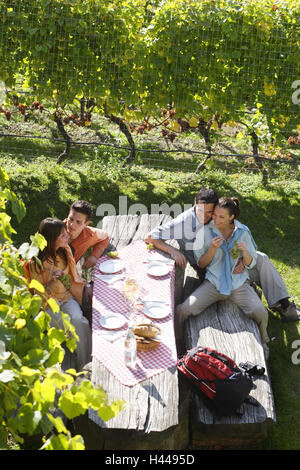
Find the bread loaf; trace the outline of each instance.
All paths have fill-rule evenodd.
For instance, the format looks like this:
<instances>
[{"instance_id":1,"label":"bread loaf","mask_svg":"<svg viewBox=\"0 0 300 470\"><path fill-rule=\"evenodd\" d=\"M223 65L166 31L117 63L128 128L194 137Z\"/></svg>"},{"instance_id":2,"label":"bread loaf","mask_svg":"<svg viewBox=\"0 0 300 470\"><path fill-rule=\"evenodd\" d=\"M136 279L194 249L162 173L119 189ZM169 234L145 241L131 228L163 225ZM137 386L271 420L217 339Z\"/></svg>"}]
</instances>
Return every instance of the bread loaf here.
<instances>
[{"instance_id":1,"label":"bread loaf","mask_svg":"<svg viewBox=\"0 0 300 470\"><path fill-rule=\"evenodd\" d=\"M141 323L134 325L133 330L134 334L145 338L155 338L158 333L160 332L160 328L152 323Z\"/></svg>"},{"instance_id":2,"label":"bread loaf","mask_svg":"<svg viewBox=\"0 0 300 470\"><path fill-rule=\"evenodd\" d=\"M136 337L137 347L137 351L150 351L156 348L160 344L160 340L157 336L161 331L159 327L151 322L152 323L140 323L134 325L132 329Z\"/></svg>"}]
</instances>

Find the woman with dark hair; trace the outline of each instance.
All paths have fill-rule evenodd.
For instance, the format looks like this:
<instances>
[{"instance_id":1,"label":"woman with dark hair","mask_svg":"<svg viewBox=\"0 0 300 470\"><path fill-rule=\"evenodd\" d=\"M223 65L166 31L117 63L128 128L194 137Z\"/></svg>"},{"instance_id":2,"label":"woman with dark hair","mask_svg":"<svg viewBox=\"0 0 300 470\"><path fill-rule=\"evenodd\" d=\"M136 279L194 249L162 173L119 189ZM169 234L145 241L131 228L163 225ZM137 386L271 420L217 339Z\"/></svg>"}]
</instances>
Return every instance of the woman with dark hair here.
<instances>
[{"instance_id":1,"label":"woman with dark hair","mask_svg":"<svg viewBox=\"0 0 300 470\"><path fill-rule=\"evenodd\" d=\"M268 356L268 344L269 340L267 332L268 316L265 308L249 282L249 271L256 263L257 255L255 243L248 228L237 220L240 213L240 207L238 198L221 197L217 203L212 218L214 219L208 224L203 226L203 230L197 234L197 238L194 245L194 252L198 267L206 269L205 280L176 310L176 318L178 332L182 331L183 321L191 315L197 315L214 303L220 300L229 299L238 305L246 315L254 319L259 327L266 356ZM241 272L235 273L235 268L240 257L246 269Z\"/></svg>"},{"instance_id":2,"label":"woman with dark hair","mask_svg":"<svg viewBox=\"0 0 300 470\"><path fill-rule=\"evenodd\" d=\"M29 278L37 280L45 287L45 299L54 298L60 307L61 312L69 314L71 322L74 326L79 339L76 350L77 360L77 367L80 371L84 365L89 362L91 354L91 332L88 321L83 315L80 305L82 301L82 295L85 283L77 273L75 261L73 257L71 249L68 243L69 239L64 222L54 218L46 218L40 224L38 232L47 240L47 245L37 256L38 260L33 258L27 265L27 270L29 274ZM60 313L55 314L49 307L47 311L51 316L53 326L62 328L62 321Z\"/></svg>"}]
</instances>

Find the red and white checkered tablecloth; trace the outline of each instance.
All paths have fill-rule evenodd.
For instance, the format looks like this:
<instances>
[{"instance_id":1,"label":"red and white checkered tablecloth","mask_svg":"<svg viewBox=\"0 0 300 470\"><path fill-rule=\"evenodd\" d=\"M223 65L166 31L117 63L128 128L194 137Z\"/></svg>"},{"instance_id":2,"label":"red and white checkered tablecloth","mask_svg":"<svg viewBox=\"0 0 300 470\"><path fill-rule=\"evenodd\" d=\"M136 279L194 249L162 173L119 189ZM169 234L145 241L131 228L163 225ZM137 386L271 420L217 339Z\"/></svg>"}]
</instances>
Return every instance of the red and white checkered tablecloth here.
<instances>
[{"instance_id":1,"label":"red and white checkered tablecloth","mask_svg":"<svg viewBox=\"0 0 300 470\"><path fill-rule=\"evenodd\" d=\"M124 344L127 328L127 324L122 327L120 331L124 330L124 335L112 342L105 339L100 333L102 327L100 323L101 316L112 312L127 315L129 310L123 295L124 278L109 285L95 275L93 293L93 320L92 324L93 336L93 356L113 374L123 385L132 386L145 379L162 372L176 365L177 357L173 323L174 309L175 265L171 264L169 273L161 277L152 277L147 274L147 260L152 257L157 257L157 252L147 250L145 242L141 240L120 249L118 258L122 260L125 266L126 273L131 273L138 281L142 297L149 295L165 301L171 313L165 319L151 320L161 328L161 343L154 351L137 352L137 367L133 370L125 366L124 359ZM99 265L109 258L103 257L96 262L95 273L99 272ZM143 320L143 309L141 305L136 316L137 321Z\"/></svg>"}]
</instances>

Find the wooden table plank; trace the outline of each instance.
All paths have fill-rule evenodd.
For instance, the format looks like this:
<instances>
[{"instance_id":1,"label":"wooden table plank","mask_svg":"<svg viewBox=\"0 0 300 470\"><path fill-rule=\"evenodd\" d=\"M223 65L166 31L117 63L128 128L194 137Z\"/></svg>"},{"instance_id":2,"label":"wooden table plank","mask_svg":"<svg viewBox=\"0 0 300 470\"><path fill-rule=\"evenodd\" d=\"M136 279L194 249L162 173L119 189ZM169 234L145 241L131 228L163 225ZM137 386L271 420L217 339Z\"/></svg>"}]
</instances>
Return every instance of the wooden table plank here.
<instances>
[{"instance_id":1,"label":"wooden table plank","mask_svg":"<svg viewBox=\"0 0 300 470\"><path fill-rule=\"evenodd\" d=\"M179 398L179 424L170 427L172 420L168 411L168 405L172 400L174 403L173 409L177 404L177 396L173 395L174 388L170 381L176 381L175 370L170 370L165 376L169 392L165 395L168 401L164 400L159 392L161 384L157 382L158 377L154 377L150 380L140 383L136 389L137 394L132 395L133 390L128 389L128 402L133 403L137 399L139 404L143 403L143 407L145 411L144 418L140 423L137 430L133 428L132 423L138 423L133 409L131 418L128 414L127 428L118 428L118 422L114 421L114 428L102 427L94 422L98 418L90 419L89 412L73 420L73 427L74 433L80 433L84 438L86 450L175 450L188 449L190 435L189 430L189 391L182 385ZM163 419L169 427L163 431L151 432L151 430L156 428L155 424L160 418L162 412L164 416ZM111 375L104 373L101 376L101 382L108 383L108 388L110 387ZM85 367L87 374L87 378L92 381L92 362ZM111 398L115 397L115 393L109 394ZM114 386L115 390L118 399L119 395ZM80 376L77 380L84 380Z\"/></svg>"},{"instance_id":2,"label":"wooden table plank","mask_svg":"<svg viewBox=\"0 0 300 470\"><path fill-rule=\"evenodd\" d=\"M173 368L139 383L133 387L129 387L125 386L112 376L112 374L93 357L92 368L92 382L96 384L100 384L107 394L109 400L120 399L124 400L126 403L125 409L120 412L116 417L104 423L94 412L90 411L89 416L95 422L102 428L116 429L132 429L146 433L162 431L170 427L178 424L178 407L179 399L177 369Z\"/></svg>"}]
</instances>

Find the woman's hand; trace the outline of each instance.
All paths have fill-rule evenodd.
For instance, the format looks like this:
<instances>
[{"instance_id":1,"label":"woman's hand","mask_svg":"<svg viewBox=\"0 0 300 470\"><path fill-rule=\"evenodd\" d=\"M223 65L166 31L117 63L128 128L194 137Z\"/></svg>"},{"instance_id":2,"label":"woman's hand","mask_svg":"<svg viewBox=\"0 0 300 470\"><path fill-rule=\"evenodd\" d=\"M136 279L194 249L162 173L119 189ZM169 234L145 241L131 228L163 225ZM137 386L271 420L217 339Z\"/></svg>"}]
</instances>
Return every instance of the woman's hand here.
<instances>
[{"instance_id":1,"label":"woman's hand","mask_svg":"<svg viewBox=\"0 0 300 470\"><path fill-rule=\"evenodd\" d=\"M48 281L46 282L45 286L46 290L48 288L53 288L53 283L55 283L64 272L63 270L53 270L50 275L50 277Z\"/></svg>"},{"instance_id":2,"label":"woman's hand","mask_svg":"<svg viewBox=\"0 0 300 470\"><path fill-rule=\"evenodd\" d=\"M238 241L236 245L237 247L241 252L246 251L246 243L242 241L239 242Z\"/></svg>"},{"instance_id":3,"label":"woman's hand","mask_svg":"<svg viewBox=\"0 0 300 470\"><path fill-rule=\"evenodd\" d=\"M221 236L217 236L212 239L211 246L215 248L219 248L222 244L224 240L225 239Z\"/></svg>"},{"instance_id":4,"label":"woman's hand","mask_svg":"<svg viewBox=\"0 0 300 470\"><path fill-rule=\"evenodd\" d=\"M59 277L63 274L64 274L64 271L62 270L53 270L52 273L51 280L57 281Z\"/></svg>"},{"instance_id":5,"label":"woman's hand","mask_svg":"<svg viewBox=\"0 0 300 470\"><path fill-rule=\"evenodd\" d=\"M244 272L245 268L243 261L243 258L239 257L236 265L233 271L233 274L242 274L240 273Z\"/></svg>"},{"instance_id":6,"label":"woman's hand","mask_svg":"<svg viewBox=\"0 0 300 470\"><path fill-rule=\"evenodd\" d=\"M214 256L216 249L220 247L225 239L221 236L217 236L212 239L211 244L209 248L206 252L198 261L198 266L203 269L204 268L210 264Z\"/></svg>"},{"instance_id":7,"label":"woman's hand","mask_svg":"<svg viewBox=\"0 0 300 470\"><path fill-rule=\"evenodd\" d=\"M242 241L238 242L237 243L237 247L241 252L243 257L243 261L245 266L250 266L251 262L252 262L252 258L250 254L248 252L246 248L246 243Z\"/></svg>"}]
</instances>

